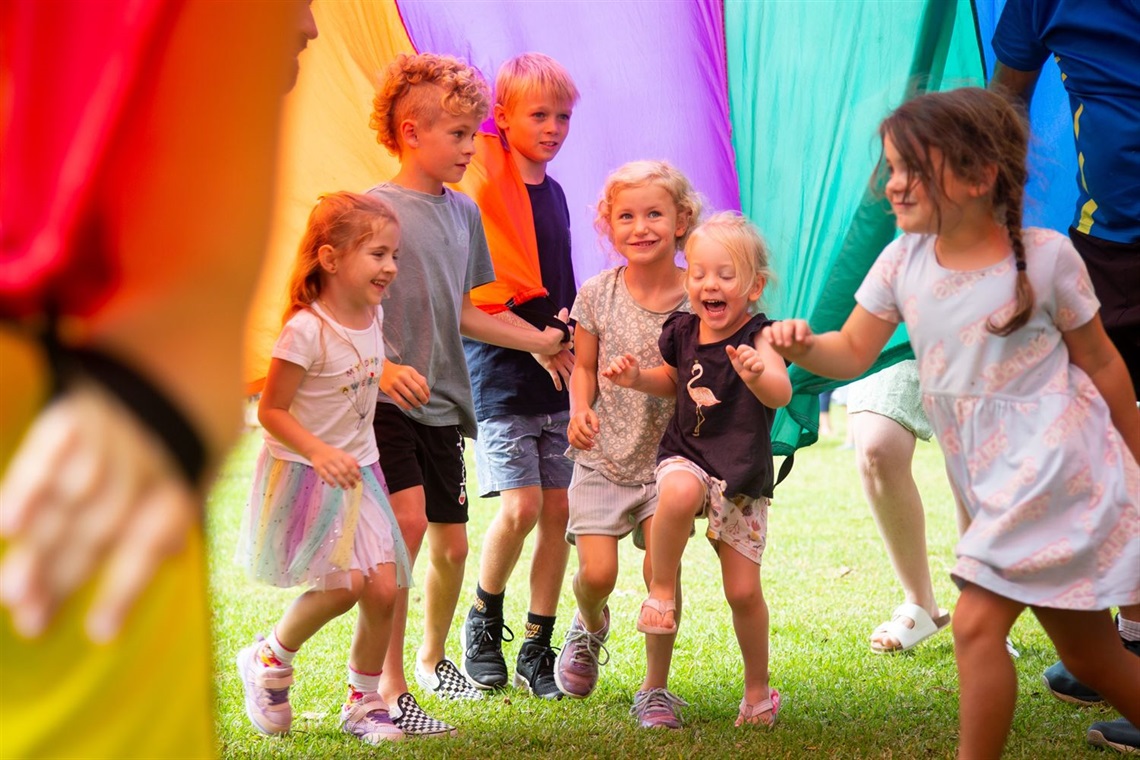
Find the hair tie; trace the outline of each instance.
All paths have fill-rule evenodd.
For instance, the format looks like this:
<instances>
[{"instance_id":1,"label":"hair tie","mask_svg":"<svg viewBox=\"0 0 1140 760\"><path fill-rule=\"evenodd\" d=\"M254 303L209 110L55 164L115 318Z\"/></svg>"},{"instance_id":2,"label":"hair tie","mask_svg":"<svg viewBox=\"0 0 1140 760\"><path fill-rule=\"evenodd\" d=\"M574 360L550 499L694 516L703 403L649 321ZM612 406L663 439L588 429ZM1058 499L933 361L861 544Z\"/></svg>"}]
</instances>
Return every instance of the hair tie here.
<instances>
[{"instance_id":1,"label":"hair tie","mask_svg":"<svg viewBox=\"0 0 1140 760\"><path fill-rule=\"evenodd\" d=\"M1018 272L1026 272L1026 262L1023 258L1016 259L1016 268Z\"/></svg>"}]
</instances>

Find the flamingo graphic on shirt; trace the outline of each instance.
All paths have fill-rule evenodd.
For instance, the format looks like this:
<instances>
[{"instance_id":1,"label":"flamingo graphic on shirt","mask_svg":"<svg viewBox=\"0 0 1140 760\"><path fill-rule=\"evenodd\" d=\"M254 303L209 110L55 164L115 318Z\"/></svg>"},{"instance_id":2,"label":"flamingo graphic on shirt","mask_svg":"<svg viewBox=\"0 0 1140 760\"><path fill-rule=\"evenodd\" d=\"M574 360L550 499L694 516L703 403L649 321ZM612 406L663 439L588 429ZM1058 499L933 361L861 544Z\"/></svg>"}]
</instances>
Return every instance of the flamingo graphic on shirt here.
<instances>
[{"instance_id":1,"label":"flamingo graphic on shirt","mask_svg":"<svg viewBox=\"0 0 1140 760\"><path fill-rule=\"evenodd\" d=\"M708 387L694 387L694 382L703 376L703 368L699 361L694 360L691 377L686 386L689 396L696 405L697 423L693 433L693 437L699 437L699 430L705 419L702 408L714 406L721 402Z\"/></svg>"}]
</instances>

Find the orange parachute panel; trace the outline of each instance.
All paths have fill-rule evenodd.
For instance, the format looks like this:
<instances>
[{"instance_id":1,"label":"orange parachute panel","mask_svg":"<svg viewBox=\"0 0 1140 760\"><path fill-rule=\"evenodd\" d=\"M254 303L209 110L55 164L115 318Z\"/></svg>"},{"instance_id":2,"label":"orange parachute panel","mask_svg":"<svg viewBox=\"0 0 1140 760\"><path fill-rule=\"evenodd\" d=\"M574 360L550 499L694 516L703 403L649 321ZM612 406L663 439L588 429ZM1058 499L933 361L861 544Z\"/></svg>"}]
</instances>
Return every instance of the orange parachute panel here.
<instances>
[{"instance_id":1,"label":"orange parachute panel","mask_svg":"<svg viewBox=\"0 0 1140 760\"><path fill-rule=\"evenodd\" d=\"M363 191L395 175L400 163L376 142L376 134L368 126L375 89L384 76L388 64L400 53L415 53L394 1L340 0L333 2L318 0L311 6L320 33L301 57L298 83L287 98L278 164L279 181L275 215L264 265L247 321L244 373L249 393L258 392L264 382L272 348L282 325L288 280L308 216L319 195L339 190Z\"/></svg>"},{"instance_id":2,"label":"orange parachute panel","mask_svg":"<svg viewBox=\"0 0 1140 760\"><path fill-rule=\"evenodd\" d=\"M476 154L457 188L475 200L480 210L497 279L470 291L472 302L487 312L493 314L505 311L507 302L522 303L536 297L548 295L542 284L533 215L528 192L518 169L498 134L480 133L476 141Z\"/></svg>"}]
</instances>

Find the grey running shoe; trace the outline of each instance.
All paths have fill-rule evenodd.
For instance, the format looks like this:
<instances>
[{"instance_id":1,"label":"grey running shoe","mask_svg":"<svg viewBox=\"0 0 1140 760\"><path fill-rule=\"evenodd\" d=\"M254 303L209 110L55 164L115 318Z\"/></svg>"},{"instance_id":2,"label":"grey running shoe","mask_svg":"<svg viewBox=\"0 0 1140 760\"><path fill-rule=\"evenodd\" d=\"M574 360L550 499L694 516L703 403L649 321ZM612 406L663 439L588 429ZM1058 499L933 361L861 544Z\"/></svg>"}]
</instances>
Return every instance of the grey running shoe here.
<instances>
[{"instance_id":1,"label":"grey running shoe","mask_svg":"<svg viewBox=\"0 0 1140 760\"><path fill-rule=\"evenodd\" d=\"M1112 721L1093 723L1087 734L1087 740L1091 745L1114 750L1123 754L1140 754L1140 729L1132 725L1126 718L1122 717Z\"/></svg>"},{"instance_id":2,"label":"grey running shoe","mask_svg":"<svg viewBox=\"0 0 1140 760\"><path fill-rule=\"evenodd\" d=\"M608 663L609 654L604 644L610 628L610 615L608 606L602 611L606 622L601 631L594 633L585 630L578 615L576 614L566 635L564 643L554 668L555 683L562 693L572 698L580 699L588 697L596 686L599 676L599 666ZM601 653L605 653L605 660L601 659Z\"/></svg>"},{"instance_id":3,"label":"grey running shoe","mask_svg":"<svg viewBox=\"0 0 1140 760\"><path fill-rule=\"evenodd\" d=\"M639 691L635 694L633 705L630 712L638 717L640 728L660 728L677 729L681 728L680 707L687 706L687 702L673 694L664 688L654 688L649 690Z\"/></svg>"}]
</instances>

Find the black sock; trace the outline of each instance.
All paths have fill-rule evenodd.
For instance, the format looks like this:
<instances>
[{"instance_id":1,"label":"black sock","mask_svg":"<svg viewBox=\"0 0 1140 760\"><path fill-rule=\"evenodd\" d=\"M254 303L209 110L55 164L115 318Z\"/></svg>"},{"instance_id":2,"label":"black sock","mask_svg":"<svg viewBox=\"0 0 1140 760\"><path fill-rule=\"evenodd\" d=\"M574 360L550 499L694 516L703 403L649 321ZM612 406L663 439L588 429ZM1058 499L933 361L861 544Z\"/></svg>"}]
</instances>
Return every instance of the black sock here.
<instances>
[{"instance_id":1,"label":"black sock","mask_svg":"<svg viewBox=\"0 0 1140 760\"><path fill-rule=\"evenodd\" d=\"M503 604L505 592L497 594L491 594L477 584L476 591L476 600L473 608L480 614L489 617L494 617L501 618L503 613Z\"/></svg>"},{"instance_id":2,"label":"black sock","mask_svg":"<svg viewBox=\"0 0 1140 760\"><path fill-rule=\"evenodd\" d=\"M556 616L546 616L538 615L532 612L528 612L523 644L533 644L550 647L556 620Z\"/></svg>"}]
</instances>

